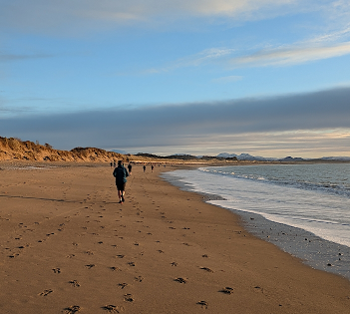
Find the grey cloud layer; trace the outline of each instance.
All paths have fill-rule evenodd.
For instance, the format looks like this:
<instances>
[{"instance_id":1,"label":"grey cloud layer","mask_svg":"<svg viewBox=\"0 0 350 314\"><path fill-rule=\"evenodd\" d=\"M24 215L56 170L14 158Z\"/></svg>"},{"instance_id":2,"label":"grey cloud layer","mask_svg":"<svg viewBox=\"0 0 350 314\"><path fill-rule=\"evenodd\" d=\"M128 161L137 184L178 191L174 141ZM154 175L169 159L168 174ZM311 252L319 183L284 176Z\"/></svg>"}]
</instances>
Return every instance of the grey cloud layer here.
<instances>
[{"instance_id":1,"label":"grey cloud layer","mask_svg":"<svg viewBox=\"0 0 350 314\"><path fill-rule=\"evenodd\" d=\"M0 119L0 135L5 136L16 136L24 140L28 139L43 142L48 142L58 148L71 148L76 146L121 147L138 147L172 145L195 145L207 138L223 137L227 135L260 132L275 132L295 130L310 130L340 128L350 128L350 88L341 88L331 90L299 95L288 95L279 97L258 99L247 99L218 102L158 106L128 110L124 109L105 110L46 116L32 116Z\"/></svg>"}]
</instances>

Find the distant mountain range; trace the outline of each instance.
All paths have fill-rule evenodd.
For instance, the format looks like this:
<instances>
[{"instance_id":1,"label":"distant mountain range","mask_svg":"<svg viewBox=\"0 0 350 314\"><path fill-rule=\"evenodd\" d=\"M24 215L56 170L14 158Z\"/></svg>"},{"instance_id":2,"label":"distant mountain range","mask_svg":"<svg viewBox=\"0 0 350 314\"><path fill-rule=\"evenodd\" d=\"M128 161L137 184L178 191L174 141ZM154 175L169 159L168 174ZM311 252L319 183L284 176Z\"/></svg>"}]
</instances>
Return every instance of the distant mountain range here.
<instances>
[{"instance_id":1,"label":"distant mountain range","mask_svg":"<svg viewBox=\"0 0 350 314\"><path fill-rule=\"evenodd\" d=\"M245 153L240 154L240 155L232 153L233 154L225 153L221 153L215 157L222 158L231 158L235 157L239 160L254 161L307 161L314 160L311 158L307 158L293 157L289 156L281 159L258 156L253 156L249 154ZM350 161L350 157L344 156L336 156L332 157L327 157L317 158L317 160L332 161Z\"/></svg>"},{"instance_id":2,"label":"distant mountain range","mask_svg":"<svg viewBox=\"0 0 350 314\"><path fill-rule=\"evenodd\" d=\"M350 157L344 156L336 156L317 158L305 158L288 156L283 158L278 158L258 156L254 156L247 153L236 154L234 153L228 153L224 152L226 153L221 153L215 156L197 156L186 154L175 154L167 156L159 156L154 154L148 153L139 153L135 156L140 156L152 158L181 159L211 159L215 158L222 159L226 159L237 158L237 160L246 161L278 161L287 162L310 161L315 160L320 161L324 160L325 161L350 161ZM122 150L112 150L112 152L127 155L128 153Z\"/></svg>"},{"instance_id":3,"label":"distant mountain range","mask_svg":"<svg viewBox=\"0 0 350 314\"><path fill-rule=\"evenodd\" d=\"M262 161L269 161L276 160L278 159L271 158L267 158L260 156L253 156L249 154L245 153L240 154L240 155L237 154L221 153L220 154L216 156L219 158L231 158L235 157L239 160L247 160L251 161L255 160Z\"/></svg>"}]
</instances>

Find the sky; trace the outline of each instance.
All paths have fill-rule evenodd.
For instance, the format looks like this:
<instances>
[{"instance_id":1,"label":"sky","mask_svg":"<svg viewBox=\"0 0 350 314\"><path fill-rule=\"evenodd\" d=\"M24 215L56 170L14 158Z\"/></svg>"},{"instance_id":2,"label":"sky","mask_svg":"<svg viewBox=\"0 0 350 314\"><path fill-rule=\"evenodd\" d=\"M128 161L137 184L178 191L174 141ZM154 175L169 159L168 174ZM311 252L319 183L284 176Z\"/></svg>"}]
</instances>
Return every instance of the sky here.
<instances>
[{"instance_id":1,"label":"sky","mask_svg":"<svg viewBox=\"0 0 350 314\"><path fill-rule=\"evenodd\" d=\"M54 148L68 150L77 147L95 147L132 153L145 152L163 155L177 154L216 155L222 152L281 158L287 156L310 158L326 156L350 156L350 2L345 0L89 0L0 0L0 136L51 144Z\"/></svg>"}]
</instances>

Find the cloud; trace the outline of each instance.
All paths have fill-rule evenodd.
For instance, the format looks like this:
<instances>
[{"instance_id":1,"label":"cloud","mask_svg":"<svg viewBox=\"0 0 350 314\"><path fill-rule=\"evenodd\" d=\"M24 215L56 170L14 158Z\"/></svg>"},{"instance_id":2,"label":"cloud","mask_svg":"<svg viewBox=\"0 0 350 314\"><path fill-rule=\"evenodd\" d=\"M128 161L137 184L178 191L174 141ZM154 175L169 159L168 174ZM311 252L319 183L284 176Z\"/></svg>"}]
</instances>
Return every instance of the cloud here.
<instances>
[{"instance_id":1,"label":"cloud","mask_svg":"<svg viewBox=\"0 0 350 314\"><path fill-rule=\"evenodd\" d=\"M289 45L260 50L252 54L236 57L232 57L233 54L239 54L239 50L232 48L208 48L196 54L176 60L168 65L162 67L149 69L142 72L152 74L172 71L178 68L189 67L194 67L211 64L218 64L226 68L249 67L282 66L287 66L299 64L337 57L339 57L350 54L350 41L342 42L336 42L350 36L350 26L338 31L320 35L313 38ZM233 75L228 77L214 80L212 81L221 81L238 80L241 78Z\"/></svg>"},{"instance_id":2,"label":"cloud","mask_svg":"<svg viewBox=\"0 0 350 314\"><path fill-rule=\"evenodd\" d=\"M59 0L11 0L1 4L0 17L0 25L3 29L12 28L28 31L66 33L85 32L89 33L93 29L118 26L151 23L160 23L165 26L173 21L197 18L214 18L223 22L223 18L239 20L248 20L263 19L267 17L282 15L292 11L299 11L305 9L305 1L297 0L161 0L98 0Z\"/></svg>"},{"instance_id":3,"label":"cloud","mask_svg":"<svg viewBox=\"0 0 350 314\"><path fill-rule=\"evenodd\" d=\"M170 146L162 148L152 147L155 151L164 151L169 150L173 153L178 153L181 146L182 152L191 154L200 155L206 154L211 155L216 155L221 152L238 153L249 153L256 156L273 157L284 157L290 155L311 158L326 156L349 156L348 143L350 139L350 129L325 129L321 130L294 130L278 132L264 132L242 133L208 136L206 133L205 137L198 136L193 142L199 143L195 145L185 142L184 145L172 147ZM143 151L147 151L146 147Z\"/></svg>"},{"instance_id":4,"label":"cloud","mask_svg":"<svg viewBox=\"0 0 350 314\"><path fill-rule=\"evenodd\" d=\"M346 43L341 43L330 46L308 47L302 47L280 48L269 50L265 50L257 52L251 55L234 58L230 60L231 65L236 66L285 66L297 64L324 59L343 56L349 54L350 54L350 42L344 42Z\"/></svg>"},{"instance_id":5,"label":"cloud","mask_svg":"<svg viewBox=\"0 0 350 314\"><path fill-rule=\"evenodd\" d=\"M52 55L44 54L22 55L24 54L8 54L1 52L0 53L0 62L16 61L30 59L36 59L49 58L53 57Z\"/></svg>"},{"instance_id":6,"label":"cloud","mask_svg":"<svg viewBox=\"0 0 350 314\"><path fill-rule=\"evenodd\" d=\"M177 62L179 67L180 66L197 66L210 61L225 57L231 54L235 51L235 49L219 48L209 48L211 49L206 49L203 51L199 53L189 57L181 59Z\"/></svg>"},{"instance_id":7,"label":"cloud","mask_svg":"<svg viewBox=\"0 0 350 314\"><path fill-rule=\"evenodd\" d=\"M171 71L175 70L179 68L188 67L197 67L199 66L217 62L217 60L220 60L232 54L236 49L220 48L208 48L196 54L179 59L169 64L169 65L157 68L148 69L142 72L145 73L154 74Z\"/></svg>"},{"instance_id":8,"label":"cloud","mask_svg":"<svg viewBox=\"0 0 350 314\"><path fill-rule=\"evenodd\" d=\"M340 41L344 41L344 38L349 38L350 36L350 23L346 23L345 25L341 25L340 29L338 29L321 34L316 36L316 37L309 39L306 43L310 45L311 44L323 44L331 42L332 43Z\"/></svg>"},{"instance_id":9,"label":"cloud","mask_svg":"<svg viewBox=\"0 0 350 314\"><path fill-rule=\"evenodd\" d=\"M304 94L290 95L268 98L244 99L216 102L190 103L127 109L118 109L100 110L66 114L41 116L23 116L0 119L0 135L5 136L10 136L47 142L58 148L71 148L77 146L94 146L106 148L112 148L116 147L129 150L144 147L174 147L190 147L193 151L200 148L203 152L218 147L231 145L231 137L246 134L255 135L250 143L251 147L258 146L255 142L258 138L255 134L290 132L303 131L314 132L313 139L318 132L322 132L318 144L321 148L323 140L327 140L325 130L332 130L339 129L350 130L350 108L349 104L350 94L350 87Z\"/></svg>"}]
</instances>

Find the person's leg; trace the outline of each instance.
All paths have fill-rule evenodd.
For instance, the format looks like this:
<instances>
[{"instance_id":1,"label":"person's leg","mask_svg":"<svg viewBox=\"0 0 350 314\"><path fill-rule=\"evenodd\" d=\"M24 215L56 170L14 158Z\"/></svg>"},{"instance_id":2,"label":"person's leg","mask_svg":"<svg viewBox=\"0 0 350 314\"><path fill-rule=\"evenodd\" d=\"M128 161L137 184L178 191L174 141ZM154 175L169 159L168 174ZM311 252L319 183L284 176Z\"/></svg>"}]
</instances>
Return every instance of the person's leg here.
<instances>
[{"instance_id":1,"label":"person's leg","mask_svg":"<svg viewBox=\"0 0 350 314\"><path fill-rule=\"evenodd\" d=\"M124 201L122 199L122 190L119 190L118 188L118 192L119 202L120 202Z\"/></svg>"},{"instance_id":2,"label":"person's leg","mask_svg":"<svg viewBox=\"0 0 350 314\"><path fill-rule=\"evenodd\" d=\"M125 202L125 197L124 199L125 191L126 183L124 183L121 187L121 196L122 202Z\"/></svg>"}]
</instances>

